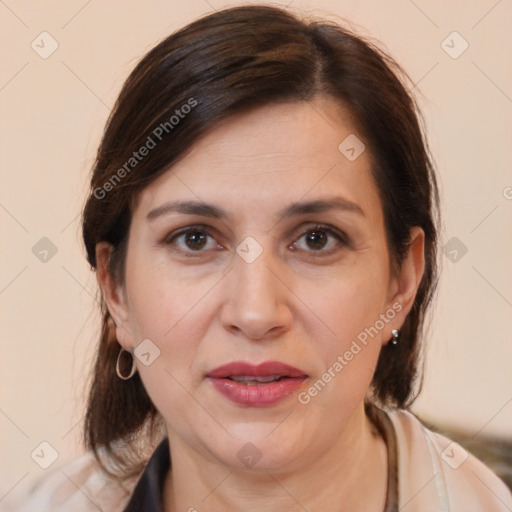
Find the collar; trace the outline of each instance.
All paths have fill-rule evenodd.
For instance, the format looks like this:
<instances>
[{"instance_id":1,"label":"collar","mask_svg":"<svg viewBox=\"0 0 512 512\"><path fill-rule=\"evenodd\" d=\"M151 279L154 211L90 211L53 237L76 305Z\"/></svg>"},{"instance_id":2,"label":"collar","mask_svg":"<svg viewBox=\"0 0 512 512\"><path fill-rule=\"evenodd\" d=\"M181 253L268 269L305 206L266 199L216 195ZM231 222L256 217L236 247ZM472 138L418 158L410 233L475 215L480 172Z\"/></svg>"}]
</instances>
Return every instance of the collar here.
<instances>
[{"instance_id":1,"label":"collar","mask_svg":"<svg viewBox=\"0 0 512 512\"><path fill-rule=\"evenodd\" d=\"M166 476L170 468L170 456L168 438L166 437L158 446L152 455L143 472L133 492L130 500L123 512L163 512L163 505L162 501L163 493L163 488Z\"/></svg>"}]
</instances>

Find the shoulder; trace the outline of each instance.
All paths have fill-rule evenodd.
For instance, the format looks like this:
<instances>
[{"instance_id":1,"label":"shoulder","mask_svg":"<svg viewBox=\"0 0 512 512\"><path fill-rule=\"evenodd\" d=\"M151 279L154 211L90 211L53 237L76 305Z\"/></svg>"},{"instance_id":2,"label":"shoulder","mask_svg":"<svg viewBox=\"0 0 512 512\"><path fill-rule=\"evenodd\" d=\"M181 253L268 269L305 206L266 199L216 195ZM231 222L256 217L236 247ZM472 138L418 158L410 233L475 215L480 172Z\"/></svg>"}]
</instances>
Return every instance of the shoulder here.
<instances>
[{"instance_id":1,"label":"shoulder","mask_svg":"<svg viewBox=\"0 0 512 512\"><path fill-rule=\"evenodd\" d=\"M458 444L445 437L426 428L416 416L406 410L395 410L387 413L395 429L397 441L398 473L400 508L402 512L416 512L436 510L449 510L455 512L503 512L512 510L512 494L503 482L479 460L468 452Z\"/></svg>"},{"instance_id":2,"label":"shoulder","mask_svg":"<svg viewBox=\"0 0 512 512\"><path fill-rule=\"evenodd\" d=\"M104 512L122 512L130 498L138 478L136 478L121 484L102 471L91 454L84 454L53 469L42 477L22 489L6 503L3 503L2 512L21 510L25 512L70 512L96 512L100 510Z\"/></svg>"}]
</instances>

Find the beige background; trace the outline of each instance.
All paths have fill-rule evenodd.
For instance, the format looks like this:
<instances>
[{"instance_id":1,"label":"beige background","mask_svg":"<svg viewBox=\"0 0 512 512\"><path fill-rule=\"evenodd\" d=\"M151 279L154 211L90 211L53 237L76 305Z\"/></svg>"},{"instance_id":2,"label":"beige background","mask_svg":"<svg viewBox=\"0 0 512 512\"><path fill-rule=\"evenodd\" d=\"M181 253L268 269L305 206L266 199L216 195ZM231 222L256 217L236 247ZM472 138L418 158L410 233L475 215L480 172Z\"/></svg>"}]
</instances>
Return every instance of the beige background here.
<instances>
[{"instance_id":1,"label":"beige background","mask_svg":"<svg viewBox=\"0 0 512 512\"><path fill-rule=\"evenodd\" d=\"M186 2L155 0L146 2L85 0L32 2L20 0L2 0L0 42L2 71L0 81L1 170L0 215L2 258L0 268L1 353L0 368L0 417L1 451L0 498L45 472L31 459L31 452L45 440L57 450L60 462L78 452L85 379L97 339L96 280L86 264L79 238L79 216L89 171L105 121L123 82L136 61L164 36L203 14L237 2L196 0ZM290 8L347 18L380 41L407 70L420 91L443 189L445 222L443 244L456 236L469 250L455 263L442 255L443 277L437 310L429 337L425 390L414 408L426 418L441 424L463 428L473 435L492 434L509 438L512 431L512 240L511 233L512 205L512 4L511 0L449 1L443 0L295 1ZM449 56L440 44L456 30L470 46L457 60ZM58 253L42 263L31 249L43 237L50 238ZM51 49L49 36L37 36L45 30L58 42L58 49L45 60L30 47L34 39L40 51ZM452 53L462 48L463 41L451 35L447 41Z\"/></svg>"}]
</instances>

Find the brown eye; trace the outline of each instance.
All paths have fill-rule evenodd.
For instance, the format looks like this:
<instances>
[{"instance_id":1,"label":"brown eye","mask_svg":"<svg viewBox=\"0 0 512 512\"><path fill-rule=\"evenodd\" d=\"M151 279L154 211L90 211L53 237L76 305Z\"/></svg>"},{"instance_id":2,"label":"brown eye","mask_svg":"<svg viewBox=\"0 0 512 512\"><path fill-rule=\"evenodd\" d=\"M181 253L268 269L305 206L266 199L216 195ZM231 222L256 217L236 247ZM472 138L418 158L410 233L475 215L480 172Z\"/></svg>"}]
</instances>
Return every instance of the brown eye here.
<instances>
[{"instance_id":1,"label":"brown eye","mask_svg":"<svg viewBox=\"0 0 512 512\"><path fill-rule=\"evenodd\" d=\"M185 243L190 249L195 250L199 250L203 248L206 244L208 235L204 232L200 231L190 231L184 234L185 239Z\"/></svg>"},{"instance_id":2,"label":"brown eye","mask_svg":"<svg viewBox=\"0 0 512 512\"><path fill-rule=\"evenodd\" d=\"M318 250L324 248L328 241L328 237L325 232L319 231L310 231L306 236L306 242L311 249Z\"/></svg>"},{"instance_id":3,"label":"brown eye","mask_svg":"<svg viewBox=\"0 0 512 512\"><path fill-rule=\"evenodd\" d=\"M348 245L348 241L345 235L334 230L326 226L318 225L310 228L301 235L293 245L294 249L298 249L305 252L313 253L317 252L319 256L322 255L326 255L340 249L344 246Z\"/></svg>"},{"instance_id":4,"label":"brown eye","mask_svg":"<svg viewBox=\"0 0 512 512\"><path fill-rule=\"evenodd\" d=\"M201 253L211 249L220 248L214 237L205 229L200 226L198 227L192 226L168 236L164 243L167 245L172 246L185 253Z\"/></svg>"}]
</instances>

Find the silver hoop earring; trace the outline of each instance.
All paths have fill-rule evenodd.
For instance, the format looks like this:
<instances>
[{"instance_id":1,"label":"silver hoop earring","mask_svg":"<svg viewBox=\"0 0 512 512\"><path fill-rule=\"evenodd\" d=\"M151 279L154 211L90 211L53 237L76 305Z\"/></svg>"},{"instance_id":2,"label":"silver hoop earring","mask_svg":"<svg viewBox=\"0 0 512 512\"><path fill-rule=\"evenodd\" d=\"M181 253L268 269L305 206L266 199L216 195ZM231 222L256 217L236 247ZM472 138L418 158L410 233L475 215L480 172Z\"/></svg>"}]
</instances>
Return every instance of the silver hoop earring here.
<instances>
[{"instance_id":1,"label":"silver hoop earring","mask_svg":"<svg viewBox=\"0 0 512 512\"><path fill-rule=\"evenodd\" d=\"M400 334L399 330L393 329L392 332L392 337L391 342L393 345L397 345L400 335Z\"/></svg>"},{"instance_id":2,"label":"silver hoop earring","mask_svg":"<svg viewBox=\"0 0 512 512\"><path fill-rule=\"evenodd\" d=\"M116 366L116 372L118 377L123 380L128 380L132 378L135 373L137 369L134 357L130 352L123 348L122 347L117 357ZM129 366L126 361L124 362L121 361L124 353L128 354L131 359L131 367L130 371L128 375L126 375L126 371Z\"/></svg>"}]
</instances>

